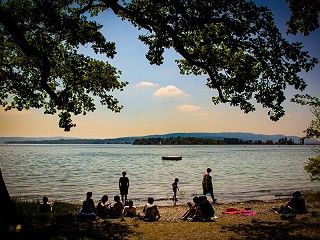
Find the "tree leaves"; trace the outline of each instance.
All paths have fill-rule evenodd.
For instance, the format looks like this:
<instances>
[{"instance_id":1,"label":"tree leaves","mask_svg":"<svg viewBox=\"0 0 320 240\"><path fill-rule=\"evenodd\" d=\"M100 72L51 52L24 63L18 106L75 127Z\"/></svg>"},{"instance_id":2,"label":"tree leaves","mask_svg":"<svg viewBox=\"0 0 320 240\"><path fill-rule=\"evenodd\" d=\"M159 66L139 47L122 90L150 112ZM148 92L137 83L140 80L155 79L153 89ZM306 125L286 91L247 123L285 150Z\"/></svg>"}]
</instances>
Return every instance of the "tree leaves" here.
<instances>
[{"instance_id":1,"label":"tree leaves","mask_svg":"<svg viewBox=\"0 0 320 240\"><path fill-rule=\"evenodd\" d=\"M314 31L319 28L320 24L319 25L320 7L320 0L303 0L305 1L297 0L286 0L288 6L291 11L291 15L289 21L287 22L288 28L287 33L293 34L297 34L299 32L303 33L306 37L308 35L313 31Z\"/></svg>"},{"instance_id":2,"label":"tree leaves","mask_svg":"<svg viewBox=\"0 0 320 240\"><path fill-rule=\"evenodd\" d=\"M218 96L213 97L213 103L226 102L233 106L238 106L247 113L256 109L252 103L253 98L264 107L269 109L270 119L276 121L285 114L282 105L285 99L284 92L288 85L292 85L296 90L305 90L306 82L298 75L302 70L307 72L313 68L318 61L303 50L300 43L290 43L284 39L275 24L271 12L264 7L257 7L254 3L242 0L214 1L158 1L134 0L129 7L130 11L138 13L134 17L147 25L152 29L151 33L139 38L150 47L147 56L151 64L161 64L163 50L170 47L174 48L184 58L177 61L181 74L187 74L202 75L207 77L207 86L218 91Z\"/></svg>"},{"instance_id":3,"label":"tree leaves","mask_svg":"<svg viewBox=\"0 0 320 240\"><path fill-rule=\"evenodd\" d=\"M100 31L102 26L92 21L88 21L86 16L78 14L83 5L78 5L76 1L39 1L17 0L0 3L0 41L1 58L0 75L0 103L8 110L15 108L19 110L33 108L45 108L45 114L55 114L58 110L60 119L59 126L68 131L76 125L71 122L71 113L77 115L96 110L93 96L98 96L101 100L100 102L114 112L119 112L122 107L117 99L109 93L116 90L123 90L127 83L119 81L120 72L107 62L99 61L79 53L78 52L79 45L85 45L90 44L95 53L104 54L108 57L113 58L115 54L115 44L107 41Z\"/></svg>"},{"instance_id":4,"label":"tree leaves","mask_svg":"<svg viewBox=\"0 0 320 240\"><path fill-rule=\"evenodd\" d=\"M103 54L112 59L116 54L115 43L107 41L100 31L102 26L89 17L98 15L102 11L110 9L121 18L129 20L133 25L148 30L146 34L138 38L150 47L146 55L151 64L161 65L164 61L163 54L166 48L172 48L183 56L176 61L182 74L192 74L206 77L207 86L218 92L212 98L214 105L222 102L239 107L246 113L256 110L253 100L269 110L270 119L276 121L285 114L282 104L285 100L284 90L289 86L301 91L305 89L306 83L298 74L303 71L308 72L318 63L317 59L311 57L302 47L301 43L290 43L284 39L276 26L271 12L265 7L258 7L252 1L238 0L160 0L133 0L129 2L119 2L115 0L58 0L52 1L10 0L0 3L0 103L7 111L15 107L19 110L33 108L45 108L44 114L59 113L60 121L59 126L68 131L75 126L71 120L71 114L85 114L89 111L95 111L94 96L99 97L101 104L106 105L111 111L119 112L122 108L118 100L109 93L118 90L122 91L128 83L119 81L120 72L106 61L99 61L79 53L79 45L90 46L95 54ZM318 28L319 0L313 2L310 10L300 6L300 2L295 0L287 0L292 11L292 17L289 22L289 32L295 33L300 30L306 34ZM301 8L306 16L298 15ZM302 26L306 23L313 23L308 26Z\"/></svg>"}]
</instances>

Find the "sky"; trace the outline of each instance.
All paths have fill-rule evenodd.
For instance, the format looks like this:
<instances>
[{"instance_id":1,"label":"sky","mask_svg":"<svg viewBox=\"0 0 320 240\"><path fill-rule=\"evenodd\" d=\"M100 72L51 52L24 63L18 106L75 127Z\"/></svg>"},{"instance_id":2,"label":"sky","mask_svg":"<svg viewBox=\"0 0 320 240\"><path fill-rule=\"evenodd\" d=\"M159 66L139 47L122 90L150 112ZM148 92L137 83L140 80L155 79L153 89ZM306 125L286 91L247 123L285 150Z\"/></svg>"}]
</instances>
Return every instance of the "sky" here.
<instances>
[{"instance_id":1,"label":"sky","mask_svg":"<svg viewBox=\"0 0 320 240\"><path fill-rule=\"evenodd\" d=\"M67 133L58 126L58 116L43 114L43 109L37 110L20 111L13 110L6 112L0 108L0 137L55 137L100 138L112 138L130 136L142 136L154 134L163 134L177 132L246 132L264 134L283 134L287 136L303 136L303 132L314 117L307 107L298 105L289 101L291 97L298 92L289 87L286 91L287 100L284 105L287 114L277 122L272 122L267 114L268 110L256 105L256 111L246 114L238 108L225 104L214 105L211 101L212 96L216 96L217 92L206 87L206 76L199 77L180 75L179 70L174 60L182 57L171 49L164 53L164 64L160 66L150 65L145 56L148 50L147 46L138 40L139 31L131 24L121 20L109 12L101 15L97 20L104 25L103 31L108 41L116 42L117 52L115 58L111 60L101 56L95 56L96 58L107 61L122 71L120 81L128 81L129 85L121 92L112 93L124 107L120 113L111 112L97 100L96 104L97 110L86 115L79 115L72 118L77 126ZM267 4L273 13L277 24L281 31L285 34L286 28L285 23L289 17L289 12L284 0L256 0L257 4ZM320 38L320 29L306 37L300 35L286 37L291 41L303 41L304 49L309 51L311 55L320 59L320 49L318 45ZM320 65L318 64L313 71L302 75L308 84L307 90L303 92L316 96L320 96ZM84 53L94 56L88 48L82 48Z\"/></svg>"}]
</instances>

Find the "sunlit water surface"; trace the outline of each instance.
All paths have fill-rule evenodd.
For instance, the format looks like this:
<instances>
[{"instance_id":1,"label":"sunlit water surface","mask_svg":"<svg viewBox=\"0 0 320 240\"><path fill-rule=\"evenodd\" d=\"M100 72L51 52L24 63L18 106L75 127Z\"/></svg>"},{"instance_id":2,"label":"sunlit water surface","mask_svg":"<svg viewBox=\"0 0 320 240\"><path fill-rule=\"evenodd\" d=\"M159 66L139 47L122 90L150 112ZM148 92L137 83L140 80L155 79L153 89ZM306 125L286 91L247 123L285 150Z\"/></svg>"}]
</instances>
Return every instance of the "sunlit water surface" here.
<instances>
[{"instance_id":1,"label":"sunlit water surface","mask_svg":"<svg viewBox=\"0 0 320 240\"><path fill-rule=\"evenodd\" d=\"M316 155L309 146L235 146L145 146L123 145L0 145L0 167L9 192L12 197L39 199L45 194L52 200L65 201L79 203L83 200L87 191L92 191L94 200L98 201L103 194L108 194L110 200L119 193L118 186L118 181L122 171L126 171L130 180L129 197L137 205L143 205L149 196L155 197L159 205L171 205L172 190L171 185L174 179L178 176L180 190L178 194L179 204L184 204L191 200L193 196L202 194L201 182L203 174L208 167L212 168L212 173L216 198L221 202L239 201L251 199L266 200L275 198L279 195L288 194L295 190L313 189L319 187L318 182L310 182L308 174L303 167L308 158ZM176 155L184 157L181 161L167 161L160 158L166 155Z\"/></svg>"}]
</instances>

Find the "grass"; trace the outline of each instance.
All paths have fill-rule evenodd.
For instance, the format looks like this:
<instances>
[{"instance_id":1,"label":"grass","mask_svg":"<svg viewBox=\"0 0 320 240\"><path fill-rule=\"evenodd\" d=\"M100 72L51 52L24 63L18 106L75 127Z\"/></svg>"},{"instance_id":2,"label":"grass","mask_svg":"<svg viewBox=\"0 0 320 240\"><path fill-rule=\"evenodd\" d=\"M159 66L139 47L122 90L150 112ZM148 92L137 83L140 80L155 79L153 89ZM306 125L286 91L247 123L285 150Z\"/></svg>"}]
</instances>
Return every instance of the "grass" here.
<instances>
[{"instance_id":1,"label":"grass","mask_svg":"<svg viewBox=\"0 0 320 240\"><path fill-rule=\"evenodd\" d=\"M40 202L36 200L32 201L28 201L19 199L13 199L20 216L20 223L18 227L13 227L7 232L0 235L0 239L25 239L32 240L61 239L126 239L131 232L130 228L124 222L124 218L121 218L114 222L101 220L102 219L93 221L92 220L78 221L76 217L77 216L77 212L80 206L63 202L54 202L51 217L45 221L41 221L41 215L39 215L39 208Z\"/></svg>"},{"instance_id":2,"label":"grass","mask_svg":"<svg viewBox=\"0 0 320 240\"><path fill-rule=\"evenodd\" d=\"M43 223L39 219L38 209L40 203L37 201L25 201L17 199L15 201L18 210L21 215L21 223L22 227L20 231L16 231L14 228L0 236L1 240L10 239L26 239L30 240L63 239L95 239L136 240L173 239L177 240L184 239L192 240L205 239L250 239L254 240L267 239L293 239L291 240L319 239L320 235L320 192L305 192L304 195L307 201L307 207L310 213L303 215L299 215L294 219L286 220L282 220L279 215L270 210L274 207L278 207L288 200L280 200L273 202L265 202L253 201L242 203L234 203L218 205L214 207L218 218L215 222L183 222L176 219L186 210L186 206L159 207L162 218L157 222L145 222L135 218L128 218L124 217L117 219L77 221L76 214L79 206L61 202L55 202L53 207L52 218L48 221ZM241 209L249 207L258 214L253 217L234 215L226 215L221 213L228 207L233 207ZM139 207L138 211L142 211Z\"/></svg>"}]
</instances>

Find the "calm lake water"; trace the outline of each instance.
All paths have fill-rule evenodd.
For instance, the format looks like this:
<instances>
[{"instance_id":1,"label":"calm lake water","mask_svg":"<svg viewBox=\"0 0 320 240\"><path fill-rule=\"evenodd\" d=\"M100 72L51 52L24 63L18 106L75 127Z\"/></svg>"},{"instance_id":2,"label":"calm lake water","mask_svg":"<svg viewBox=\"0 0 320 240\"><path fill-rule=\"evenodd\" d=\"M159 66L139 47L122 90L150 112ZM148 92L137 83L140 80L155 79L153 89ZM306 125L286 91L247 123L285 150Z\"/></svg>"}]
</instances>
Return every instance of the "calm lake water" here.
<instances>
[{"instance_id":1,"label":"calm lake water","mask_svg":"<svg viewBox=\"0 0 320 240\"><path fill-rule=\"evenodd\" d=\"M39 199L45 194L52 200L56 200L80 203L85 197L86 191L92 191L94 200L98 201L103 194L108 194L110 200L119 193L118 186L118 181L122 171L126 171L130 180L129 199L133 199L136 205L143 205L149 196L155 197L159 205L171 205L172 190L171 185L174 179L178 176L180 190L178 194L179 204L184 204L191 200L193 196L202 194L202 175L209 166L212 170L215 196L220 202L240 201L251 199L260 199L267 200L275 198L280 194L289 194L295 190L313 189L319 187L319 182L310 182L308 174L303 167L308 158L316 156L309 146L176 146L146 146L124 145L0 145L0 167L9 192L12 197ZM178 155L184 158L180 161L167 161L160 158L166 155Z\"/></svg>"}]
</instances>

